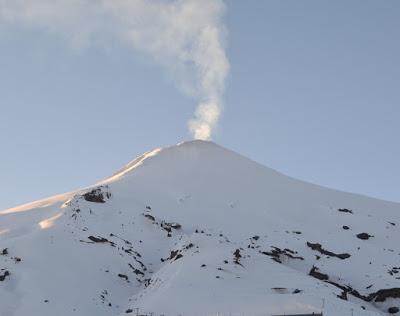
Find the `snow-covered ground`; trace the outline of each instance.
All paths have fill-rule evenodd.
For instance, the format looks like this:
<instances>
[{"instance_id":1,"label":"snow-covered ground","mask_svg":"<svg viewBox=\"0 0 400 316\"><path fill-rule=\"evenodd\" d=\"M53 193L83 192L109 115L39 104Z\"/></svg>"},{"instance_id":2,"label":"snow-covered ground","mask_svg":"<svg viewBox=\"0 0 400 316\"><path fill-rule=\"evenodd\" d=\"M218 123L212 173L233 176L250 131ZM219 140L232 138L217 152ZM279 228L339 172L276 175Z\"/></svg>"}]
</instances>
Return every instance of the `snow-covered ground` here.
<instances>
[{"instance_id":1,"label":"snow-covered ground","mask_svg":"<svg viewBox=\"0 0 400 316\"><path fill-rule=\"evenodd\" d=\"M146 153L109 178L91 187L0 212L0 316L134 315L138 314L170 315L265 315L322 312L326 315L381 315L400 306L400 205L363 196L332 190L290 178L210 142L192 141Z\"/></svg>"}]
</instances>

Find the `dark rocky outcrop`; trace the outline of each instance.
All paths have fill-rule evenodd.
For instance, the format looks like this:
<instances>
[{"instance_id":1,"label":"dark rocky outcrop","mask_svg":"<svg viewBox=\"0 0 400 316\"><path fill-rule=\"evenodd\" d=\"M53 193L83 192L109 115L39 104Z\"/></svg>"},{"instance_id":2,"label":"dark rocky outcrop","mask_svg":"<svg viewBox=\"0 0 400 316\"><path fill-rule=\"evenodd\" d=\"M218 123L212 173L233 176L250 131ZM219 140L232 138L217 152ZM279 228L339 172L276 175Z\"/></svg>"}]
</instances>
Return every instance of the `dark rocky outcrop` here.
<instances>
[{"instance_id":1,"label":"dark rocky outcrop","mask_svg":"<svg viewBox=\"0 0 400 316\"><path fill-rule=\"evenodd\" d=\"M392 307L388 308L388 313L393 314L397 313L399 312L399 308L397 307Z\"/></svg>"},{"instance_id":2,"label":"dark rocky outcrop","mask_svg":"<svg viewBox=\"0 0 400 316\"><path fill-rule=\"evenodd\" d=\"M372 293L367 297L371 300L370 301L372 300L376 302L383 302L388 298L400 298L400 288L391 288L389 289L381 289L374 293Z\"/></svg>"},{"instance_id":3,"label":"dark rocky outcrop","mask_svg":"<svg viewBox=\"0 0 400 316\"><path fill-rule=\"evenodd\" d=\"M176 250L172 250L168 258L161 258L161 262L164 262L169 260L174 261L175 261L183 257L182 251L188 250L193 247L194 247L194 244L192 243L188 243L190 244L185 245L180 249Z\"/></svg>"},{"instance_id":4,"label":"dark rocky outcrop","mask_svg":"<svg viewBox=\"0 0 400 316\"><path fill-rule=\"evenodd\" d=\"M144 214L143 216L152 221L153 222L155 222L155 217L149 214Z\"/></svg>"},{"instance_id":5,"label":"dark rocky outcrop","mask_svg":"<svg viewBox=\"0 0 400 316\"><path fill-rule=\"evenodd\" d=\"M104 243L109 242L109 240L105 238L98 236L100 237L89 236L88 239L94 242L99 243Z\"/></svg>"},{"instance_id":6,"label":"dark rocky outcrop","mask_svg":"<svg viewBox=\"0 0 400 316\"><path fill-rule=\"evenodd\" d=\"M6 278L6 277L10 275L9 271L7 270L6 270L2 273L4 274L0 274L0 281L4 281Z\"/></svg>"},{"instance_id":7,"label":"dark rocky outcrop","mask_svg":"<svg viewBox=\"0 0 400 316\"><path fill-rule=\"evenodd\" d=\"M171 237L171 234L173 229L178 230L182 228L182 226L178 223L171 222L171 223L163 221L161 221L160 226L163 229L168 233L168 237Z\"/></svg>"},{"instance_id":8,"label":"dark rocky outcrop","mask_svg":"<svg viewBox=\"0 0 400 316\"><path fill-rule=\"evenodd\" d=\"M342 208L337 210L340 212L353 214L353 211L349 209L345 208Z\"/></svg>"},{"instance_id":9,"label":"dark rocky outcrop","mask_svg":"<svg viewBox=\"0 0 400 316\"><path fill-rule=\"evenodd\" d=\"M313 266L309 273L309 275L325 282L333 285L338 288L342 290L342 293L338 297L342 299L347 300L347 295L350 294L358 298L367 302L383 302L387 300L385 299L392 298L400 298L400 288L396 288L382 289L372 293L368 295L364 295L360 294L357 290L352 288L351 286L339 284L330 280L329 279L329 275L319 272L319 268Z\"/></svg>"},{"instance_id":10,"label":"dark rocky outcrop","mask_svg":"<svg viewBox=\"0 0 400 316\"><path fill-rule=\"evenodd\" d=\"M337 254L330 251L324 249L321 244L317 243L313 243L307 242L307 246L311 248L312 250L317 251L322 254L327 255L332 257L336 257L343 260L348 258L352 256L351 255L347 253L343 253Z\"/></svg>"},{"instance_id":11,"label":"dark rocky outcrop","mask_svg":"<svg viewBox=\"0 0 400 316\"><path fill-rule=\"evenodd\" d=\"M127 282L129 280L127 275L123 274L118 274L118 278L119 277L126 280Z\"/></svg>"},{"instance_id":12,"label":"dark rocky outcrop","mask_svg":"<svg viewBox=\"0 0 400 316\"><path fill-rule=\"evenodd\" d=\"M240 252L240 249L236 249L233 254L234 256L234 263L242 266L242 264L240 262L240 258L242 258L242 256Z\"/></svg>"},{"instance_id":13,"label":"dark rocky outcrop","mask_svg":"<svg viewBox=\"0 0 400 316\"><path fill-rule=\"evenodd\" d=\"M375 237L372 235L367 234L369 233L362 232L364 233L360 233L356 235L357 237L358 238L362 240L367 240L372 237Z\"/></svg>"},{"instance_id":14,"label":"dark rocky outcrop","mask_svg":"<svg viewBox=\"0 0 400 316\"><path fill-rule=\"evenodd\" d=\"M163 262L169 260L170 260L174 261L179 259L183 257L183 256L180 252L180 250L172 250L170 253L169 257L165 259L162 258L161 261Z\"/></svg>"},{"instance_id":15,"label":"dark rocky outcrop","mask_svg":"<svg viewBox=\"0 0 400 316\"><path fill-rule=\"evenodd\" d=\"M98 187L84 194L83 193L83 197L86 201L96 203L105 203L107 199L108 199L111 197L111 193L110 192L106 192L102 189L104 189L104 187Z\"/></svg>"},{"instance_id":16,"label":"dark rocky outcrop","mask_svg":"<svg viewBox=\"0 0 400 316\"><path fill-rule=\"evenodd\" d=\"M329 280L329 276L327 274L321 273L319 272L319 268L313 266L309 273L309 275L320 280L324 281Z\"/></svg>"}]
</instances>

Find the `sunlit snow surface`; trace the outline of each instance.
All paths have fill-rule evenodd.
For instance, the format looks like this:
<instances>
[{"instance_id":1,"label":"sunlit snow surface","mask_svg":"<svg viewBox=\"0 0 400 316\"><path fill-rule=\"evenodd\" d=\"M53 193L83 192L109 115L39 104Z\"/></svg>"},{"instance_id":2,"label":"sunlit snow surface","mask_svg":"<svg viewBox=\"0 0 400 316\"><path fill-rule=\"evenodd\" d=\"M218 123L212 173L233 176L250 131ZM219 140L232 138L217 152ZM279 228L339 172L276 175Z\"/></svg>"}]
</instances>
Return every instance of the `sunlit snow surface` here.
<instances>
[{"instance_id":1,"label":"sunlit snow surface","mask_svg":"<svg viewBox=\"0 0 400 316\"><path fill-rule=\"evenodd\" d=\"M86 315L135 315L137 307L142 314L152 312L156 315L267 315L324 311L324 315L384 315L389 307L400 306L400 298L388 297L382 302L376 302L376 298L366 301L347 292L347 300L339 298L343 291L339 286L356 290L361 296L366 297L381 290L400 287L400 235L400 205L393 203L324 188L290 178L210 142L195 141L149 152L130 163L114 175L90 188L58 196L0 212L0 281L0 316ZM322 249L334 254L349 254L344 260L311 248L310 244L320 244ZM309 275L313 267L329 279L321 280ZM374 236L364 241L356 237L360 232Z\"/></svg>"}]
</instances>

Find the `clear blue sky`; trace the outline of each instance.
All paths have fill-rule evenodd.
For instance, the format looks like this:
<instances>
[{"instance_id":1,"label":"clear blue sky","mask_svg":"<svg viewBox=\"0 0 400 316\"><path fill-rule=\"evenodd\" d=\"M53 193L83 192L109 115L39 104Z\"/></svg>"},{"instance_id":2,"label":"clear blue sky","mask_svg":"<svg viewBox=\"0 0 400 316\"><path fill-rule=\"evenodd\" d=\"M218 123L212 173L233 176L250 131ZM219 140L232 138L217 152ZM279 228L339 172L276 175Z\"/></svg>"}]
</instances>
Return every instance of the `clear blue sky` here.
<instances>
[{"instance_id":1,"label":"clear blue sky","mask_svg":"<svg viewBox=\"0 0 400 316\"><path fill-rule=\"evenodd\" d=\"M400 123L400 2L396 0L284 1L256 1L226 0L225 24L229 33L227 52L231 65L225 98L226 106L214 139L218 143L288 175L322 185L400 202ZM109 175L144 151L190 139L186 124L196 105L194 100L181 94L161 69L150 59L113 42L106 48L91 46L79 51L72 50L59 37L27 29L23 30L0 25L0 145L0 209L85 186Z\"/></svg>"}]
</instances>

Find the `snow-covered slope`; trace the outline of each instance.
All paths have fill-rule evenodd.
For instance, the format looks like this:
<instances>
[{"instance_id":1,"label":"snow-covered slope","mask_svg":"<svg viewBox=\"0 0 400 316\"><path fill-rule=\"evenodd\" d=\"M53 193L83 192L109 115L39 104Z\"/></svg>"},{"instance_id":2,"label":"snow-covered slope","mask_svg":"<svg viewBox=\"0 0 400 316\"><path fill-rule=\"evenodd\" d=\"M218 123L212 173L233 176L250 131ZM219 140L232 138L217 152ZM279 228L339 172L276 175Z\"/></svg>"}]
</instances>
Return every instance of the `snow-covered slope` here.
<instances>
[{"instance_id":1,"label":"snow-covered slope","mask_svg":"<svg viewBox=\"0 0 400 316\"><path fill-rule=\"evenodd\" d=\"M124 315L128 314L179 315L266 315L324 311L324 315L381 315L400 307L400 205L393 203L328 189L290 178L210 142L192 141L167 148L153 150L136 159L111 177L91 187L0 212L0 315L59 315Z\"/></svg>"}]
</instances>

